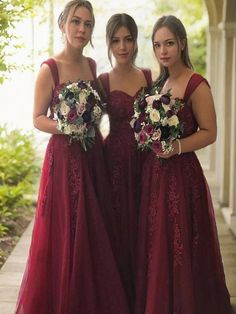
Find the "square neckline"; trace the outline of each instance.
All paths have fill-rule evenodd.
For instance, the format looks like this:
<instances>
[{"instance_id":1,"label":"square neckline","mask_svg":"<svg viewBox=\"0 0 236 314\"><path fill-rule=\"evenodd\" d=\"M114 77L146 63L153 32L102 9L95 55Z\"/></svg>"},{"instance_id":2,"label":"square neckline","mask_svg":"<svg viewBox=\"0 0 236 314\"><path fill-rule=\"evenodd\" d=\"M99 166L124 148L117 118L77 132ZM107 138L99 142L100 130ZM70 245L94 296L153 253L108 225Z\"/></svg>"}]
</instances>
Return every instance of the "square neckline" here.
<instances>
[{"instance_id":1,"label":"square neckline","mask_svg":"<svg viewBox=\"0 0 236 314\"><path fill-rule=\"evenodd\" d=\"M59 73L58 68L57 61L53 58L51 58L46 61L52 60L51 61L53 64L53 69L49 66L52 72L53 80L55 85L54 89L58 88L70 82L76 82L74 81L69 81L71 80L65 81L60 83ZM96 65L95 61L91 58L89 57L85 57L87 61L93 77L93 80L85 80L83 81L90 82L92 82L91 83L96 81ZM48 63L46 62L45 62L46 64Z\"/></svg>"}]
</instances>

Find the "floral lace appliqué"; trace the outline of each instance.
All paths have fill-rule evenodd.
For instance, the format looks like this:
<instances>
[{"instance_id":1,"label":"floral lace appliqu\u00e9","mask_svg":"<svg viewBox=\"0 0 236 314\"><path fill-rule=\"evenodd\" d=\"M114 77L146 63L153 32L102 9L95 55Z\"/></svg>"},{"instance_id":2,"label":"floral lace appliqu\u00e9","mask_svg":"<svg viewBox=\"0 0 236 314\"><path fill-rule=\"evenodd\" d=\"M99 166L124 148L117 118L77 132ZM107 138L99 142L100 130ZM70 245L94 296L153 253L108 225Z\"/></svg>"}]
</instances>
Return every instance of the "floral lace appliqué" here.
<instances>
[{"instance_id":1,"label":"floral lace appliqu\u00e9","mask_svg":"<svg viewBox=\"0 0 236 314\"><path fill-rule=\"evenodd\" d=\"M70 163L68 177L68 182L70 198L70 209L71 229L71 238L74 239L75 229L76 231L77 211L79 197L80 185L81 177L80 164L80 160L77 156L77 159L72 152L70 155Z\"/></svg>"},{"instance_id":2,"label":"floral lace appliqu\u00e9","mask_svg":"<svg viewBox=\"0 0 236 314\"><path fill-rule=\"evenodd\" d=\"M158 212L158 206L159 184L159 180L160 164L157 160L156 162L155 160L153 168L152 181L152 186L157 187L154 189L152 189L150 196L150 203L148 219L148 227L149 225L148 232L148 274L150 277L151 273L152 258L153 252L153 240L154 234L157 229L157 221L156 217Z\"/></svg>"},{"instance_id":3,"label":"floral lace appliqu\u00e9","mask_svg":"<svg viewBox=\"0 0 236 314\"><path fill-rule=\"evenodd\" d=\"M169 206L169 217L172 223L173 240L174 260L174 267L181 266L182 266L183 246L181 235L181 229L179 225L179 195L177 191L177 182L176 177L173 173L170 178L169 191L168 208Z\"/></svg>"},{"instance_id":4,"label":"floral lace appliqu\u00e9","mask_svg":"<svg viewBox=\"0 0 236 314\"><path fill-rule=\"evenodd\" d=\"M47 179L44 190L42 191L42 195L39 195L39 201L41 198L41 201L39 207L41 207L41 214L44 215L45 213L46 208L51 192L50 190L52 186L51 185L50 183L52 179L53 165L53 143L52 138L51 138L48 145L45 156L44 166L42 172L42 178L46 178Z\"/></svg>"}]
</instances>

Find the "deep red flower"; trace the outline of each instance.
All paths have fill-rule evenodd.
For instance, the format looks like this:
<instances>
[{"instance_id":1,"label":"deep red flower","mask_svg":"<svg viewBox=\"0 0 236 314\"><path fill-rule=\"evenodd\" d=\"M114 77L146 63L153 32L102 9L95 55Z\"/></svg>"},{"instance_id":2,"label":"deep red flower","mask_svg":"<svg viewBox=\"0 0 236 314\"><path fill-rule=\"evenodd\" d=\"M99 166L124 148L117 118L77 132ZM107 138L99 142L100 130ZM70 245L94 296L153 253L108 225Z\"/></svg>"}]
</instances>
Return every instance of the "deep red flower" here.
<instances>
[{"instance_id":1,"label":"deep red flower","mask_svg":"<svg viewBox=\"0 0 236 314\"><path fill-rule=\"evenodd\" d=\"M70 123L74 123L78 117L77 113L75 108L73 108L73 110L72 108L68 114L68 120Z\"/></svg>"},{"instance_id":2,"label":"deep red flower","mask_svg":"<svg viewBox=\"0 0 236 314\"><path fill-rule=\"evenodd\" d=\"M169 109L166 113L167 118L170 118L173 114L174 113L170 110Z\"/></svg>"},{"instance_id":3,"label":"deep red flower","mask_svg":"<svg viewBox=\"0 0 236 314\"><path fill-rule=\"evenodd\" d=\"M141 132L139 136L139 140L140 144L145 144L146 141L148 137L147 137L146 133L142 132Z\"/></svg>"},{"instance_id":4,"label":"deep red flower","mask_svg":"<svg viewBox=\"0 0 236 314\"><path fill-rule=\"evenodd\" d=\"M149 125L145 125L144 130L150 137L151 133L152 135L154 130L152 125L148 124Z\"/></svg>"},{"instance_id":5,"label":"deep red flower","mask_svg":"<svg viewBox=\"0 0 236 314\"><path fill-rule=\"evenodd\" d=\"M162 104L163 103L159 100L154 100L152 106L153 108L158 110L159 109L161 108Z\"/></svg>"},{"instance_id":6,"label":"deep red flower","mask_svg":"<svg viewBox=\"0 0 236 314\"><path fill-rule=\"evenodd\" d=\"M140 102L139 103L139 109L142 111L146 108L147 104L146 99L142 98Z\"/></svg>"},{"instance_id":7,"label":"deep red flower","mask_svg":"<svg viewBox=\"0 0 236 314\"><path fill-rule=\"evenodd\" d=\"M152 143L152 147L151 147L155 154L159 154L162 150L162 146L160 141L155 141Z\"/></svg>"}]
</instances>

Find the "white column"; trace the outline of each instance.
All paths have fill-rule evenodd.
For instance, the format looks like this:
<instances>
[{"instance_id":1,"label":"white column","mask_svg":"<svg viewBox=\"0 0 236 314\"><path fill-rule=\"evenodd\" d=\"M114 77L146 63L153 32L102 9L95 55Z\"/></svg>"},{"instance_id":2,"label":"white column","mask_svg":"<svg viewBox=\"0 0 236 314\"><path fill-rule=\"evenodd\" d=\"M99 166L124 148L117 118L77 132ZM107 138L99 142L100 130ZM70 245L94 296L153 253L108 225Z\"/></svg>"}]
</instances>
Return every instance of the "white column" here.
<instances>
[{"instance_id":1,"label":"white column","mask_svg":"<svg viewBox=\"0 0 236 314\"><path fill-rule=\"evenodd\" d=\"M225 156L225 163L227 163L227 169L229 172L229 186L227 181L226 184L223 188L224 190L228 189L229 199L228 197L228 202L225 207L222 208L225 218L233 232L236 236L236 23L226 23L225 26L226 54L225 57L225 100L224 104L225 110L225 138L226 146L230 148L224 152Z\"/></svg>"},{"instance_id":2,"label":"white column","mask_svg":"<svg viewBox=\"0 0 236 314\"><path fill-rule=\"evenodd\" d=\"M218 58L216 67L218 68L218 72L216 78L217 82L218 95L217 93L218 110L217 114L218 118L218 132L217 149L219 157L217 168L219 173L220 191L220 207L228 207L229 203L230 174L230 153L231 131L231 114L232 108L231 104L232 76L232 62L233 58L232 53L232 38L227 30L227 26L224 22L219 25L219 29L221 32L221 36L218 42Z\"/></svg>"},{"instance_id":3,"label":"white column","mask_svg":"<svg viewBox=\"0 0 236 314\"><path fill-rule=\"evenodd\" d=\"M236 37L234 37L233 42L233 53L232 76L232 94L231 92L232 98L232 104L231 127L231 139L230 143L231 148L230 157L230 167L231 171L230 176L229 202L229 206L225 208L223 208L223 212L226 219L231 229L236 236Z\"/></svg>"},{"instance_id":4,"label":"white column","mask_svg":"<svg viewBox=\"0 0 236 314\"><path fill-rule=\"evenodd\" d=\"M223 37L222 32L217 26L210 26L209 29L207 43L208 43L207 52L207 78L209 81L214 99L217 116L217 121L218 129L224 129L224 119L222 120L221 118L224 111L224 108L222 108L222 100L224 96L223 92L222 83L223 78L222 75L222 68L220 67L219 60L222 60L222 56L223 52L221 48ZM215 144L211 145L207 148L208 150L208 168L204 170L208 181L210 185L219 188L223 179L220 178L223 176L220 170L222 167L222 163L223 157L218 150L219 146L223 145L223 134L218 132L217 140Z\"/></svg>"}]
</instances>

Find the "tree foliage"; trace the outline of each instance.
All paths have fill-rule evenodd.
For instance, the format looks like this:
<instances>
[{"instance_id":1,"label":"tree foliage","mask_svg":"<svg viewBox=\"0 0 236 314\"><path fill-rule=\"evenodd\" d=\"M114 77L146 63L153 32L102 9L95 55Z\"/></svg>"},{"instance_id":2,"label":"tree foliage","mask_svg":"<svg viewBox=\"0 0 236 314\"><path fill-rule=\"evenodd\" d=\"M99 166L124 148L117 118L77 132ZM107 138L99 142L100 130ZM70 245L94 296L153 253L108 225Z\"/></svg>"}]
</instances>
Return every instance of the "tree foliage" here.
<instances>
[{"instance_id":1,"label":"tree foliage","mask_svg":"<svg viewBox=\"0 0 236 314\"><path fill-rule=\"evenodd\" d=\"M30 132L24 132L19 129L9 131L5 125L0 127L0 237L4 235L7 232L9 223L17 218L19 213L19 209L27 209L33 202L26 198L26 194L32 194L34 191L34 184L38 175L39 169L37 165L37 160L36 156L37 152L34 143L34 135Z\"/></svg>"},{"instance_id":2,"label":"tree foliage","mask_svg":"<svg viewBox=\"0 0 236 314\"><path fill-rule=\"evenodd\" d=\"M32 16L36 13L36 8L43 5L46 2L42 0L1 0L0 3L0 84L2 84L4 80L7 76L9 72L16 68L16 64L15 64L10 61L10 57L16 53L17 48L21 47L17 40L17 36L15 35L14 31L18 23L27 17Z\"/></svg>"}]
</instances>

